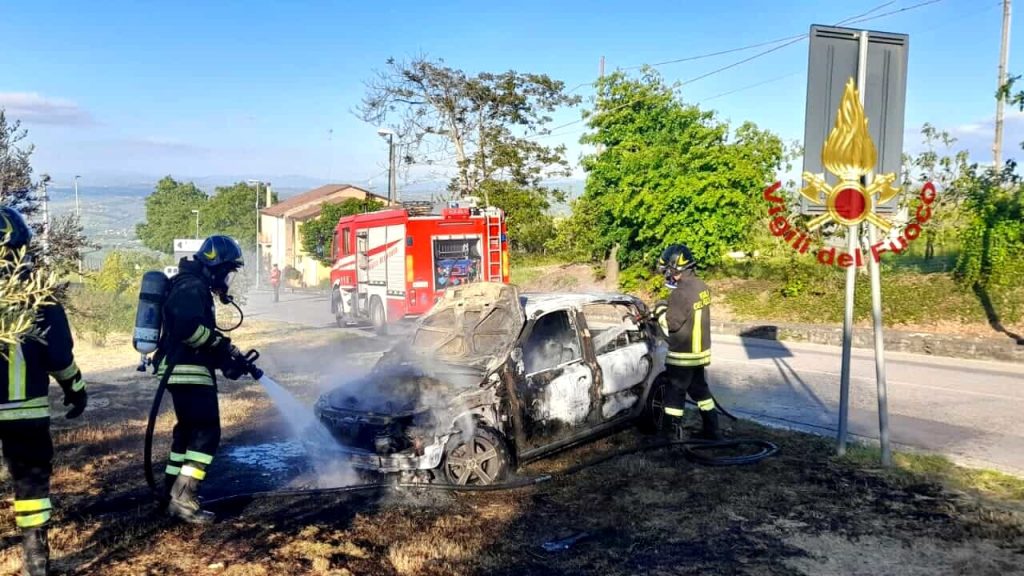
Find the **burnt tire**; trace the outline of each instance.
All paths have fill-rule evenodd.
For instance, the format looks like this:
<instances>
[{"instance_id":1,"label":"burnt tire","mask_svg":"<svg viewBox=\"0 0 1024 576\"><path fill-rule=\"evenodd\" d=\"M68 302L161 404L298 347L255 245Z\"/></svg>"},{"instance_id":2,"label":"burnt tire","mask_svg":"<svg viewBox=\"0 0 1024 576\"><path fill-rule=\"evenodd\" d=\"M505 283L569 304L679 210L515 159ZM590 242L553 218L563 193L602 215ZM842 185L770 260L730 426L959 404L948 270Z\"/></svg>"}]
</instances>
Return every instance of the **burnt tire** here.
<instances>
[{"instance_id":1,"label":"burnt tire","mask_svg":"<svg viewBox=\"0 0 1024 576\"><path fill-rule=\"evenodd\" d=\"M484 425L478 425L469 433L456 432L448 441L441 464L440 476L446 482L453 485L472 486L485 486L500 483L507 477L512 468L512 458L505 442L499 433Z\"/></svg>"},{"instance_id":2,"label":"burnt tire","mask_svg":"<svg viewBox=\"0 0 1024 576\"><path fill-rule=\"evenodd\" d=\"M658 434L662 432L667 424L667 419L664 413L664 401L667 385L667 379L663 373L655 378L646 400L644 408L637 421L637 426L640 431L647 434Z\"/></svg>"},{"instance_id":3,"label":"burnt tire","mask_svg":"<svg viewBox=\"0 0 1024 576\"><path fill-rule=\"evenodd\" d=\"M383 305L381 301L378 297L375 296L371 299L369 311L370 321L377 334L381 335L385 335L387 331L386 317Z\"/></svg>"}]
</instances>

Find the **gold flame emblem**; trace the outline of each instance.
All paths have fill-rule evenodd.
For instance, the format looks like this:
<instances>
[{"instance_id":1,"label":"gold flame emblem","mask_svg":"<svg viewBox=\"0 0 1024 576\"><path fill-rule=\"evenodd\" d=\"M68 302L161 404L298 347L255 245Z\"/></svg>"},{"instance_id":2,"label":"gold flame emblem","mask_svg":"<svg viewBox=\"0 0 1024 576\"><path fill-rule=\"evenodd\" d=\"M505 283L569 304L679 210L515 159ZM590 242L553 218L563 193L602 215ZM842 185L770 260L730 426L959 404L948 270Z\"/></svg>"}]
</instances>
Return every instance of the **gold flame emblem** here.
<instances>
[{"instance_id":1,"label":"gold flame emblem","mask_svg":"<svg viewBox=\"0 0 1024 576\"><path fill-rule=\"evenodd\" d=\"M828 212L811 220L808 224L808 230L814 230L830 221L834 221L842 225L851 226L866 220L885 232L891 228L890 223L874 213L875 202L873 198L877 196L877 204L886 203L898 194L900 188L892 187L897 175L891 173L875 176L866 188L860 180L871 173L877 161L877 152L868 130L868 122L852 77L847 83L835 123L822 149L822 160L825 168L840 180L835 186L830 186L822 174L802 173L807 185L801 189L801 194L812 203L826 206Z\"/></svg>"}]
</instances>

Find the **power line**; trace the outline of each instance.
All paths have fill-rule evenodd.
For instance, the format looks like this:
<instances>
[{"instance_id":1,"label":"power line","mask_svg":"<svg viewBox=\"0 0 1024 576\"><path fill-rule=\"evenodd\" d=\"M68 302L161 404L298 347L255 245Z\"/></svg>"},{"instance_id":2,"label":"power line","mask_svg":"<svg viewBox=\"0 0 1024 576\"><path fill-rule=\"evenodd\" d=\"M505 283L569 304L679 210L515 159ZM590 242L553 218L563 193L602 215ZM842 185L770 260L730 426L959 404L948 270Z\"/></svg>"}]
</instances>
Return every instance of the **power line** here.
<instances>
[{"instance_id":1,"label":"power line","mask_svg":"<svg viewBox=\"0 0 1024 576\"><path fill-rule=\"evenodd\" d=\"M797 39L801 39L807 36L807 34L801 34L740 47L686 57L654 63L635 65L620 69L625 71L639 69L645 67L658 67L671 64L694 61L748 50L776 44Z\"/></svg>"},{"instance_id":2,"label":"power line","mask_svg":"<svg viewBox=\"0 0 1024 576\"><path fill-rule=\"evenodd\" d=\"M796 71L790 73L738 88L724 92L705 98L697 100L702 103L713 100L739 92L751 89L775 82L792 77L804 74L804 71Z\"/></svg>"},{"instance_id":3,"label":"power line","mask_svg":"<svg viewBox=\"0 0 1024 576\"><path fill-rule=\"evenodd\" d=\"M620 70L633 70L642 68L646 66L653 67L658 67L670 64L680 63L694 61L753 49L806 38L808 36L805 32L800 34L794 35L734 48L722 50L674 59L655 63L634 65L622 68ZM863 13L847 18L836 23L837 26L848 23L867 16L881 9L896 3L896 0L891 0L878 5Z\"/></svg>"},{"instance_id":4,"label":"power line","mask_svg":"<svg viewBox=\"0 0 1024 576\"><path fill-rule=\"evenodd\" d=\"M792 37L785 43L730 64L715 69L683 82L684 86L741 65L791 45L808 38L810 34L803 34L798 37ZM937 3L943 0L928 0L907 7L876 15L863 17L857 15L839 22L848 24L865 22L875 20L895 14L904 12ZM555 131L587 121L582 118L577 120L561 124L551 129L548 134ZM606 114L619 110L637 103L640 99L627 102L602 112ZM893 3L887 1L864 14L869 14Z\"/></svg>"}]
</instances>

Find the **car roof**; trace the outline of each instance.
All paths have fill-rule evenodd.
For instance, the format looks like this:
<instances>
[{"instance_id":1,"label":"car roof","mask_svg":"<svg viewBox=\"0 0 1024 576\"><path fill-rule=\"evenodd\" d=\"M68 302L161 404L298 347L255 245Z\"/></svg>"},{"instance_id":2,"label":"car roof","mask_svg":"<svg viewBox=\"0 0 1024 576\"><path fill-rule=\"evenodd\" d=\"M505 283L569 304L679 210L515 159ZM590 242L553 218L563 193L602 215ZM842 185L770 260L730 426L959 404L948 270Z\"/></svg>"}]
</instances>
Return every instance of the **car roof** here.
<instances>
[{"instance_id":1,"label":"car roof","mask_svg":"<svg viewBox=\"0 0 1024 576\"><path fill-rule=\"evenodd\" d=\"M520 300L527 318L531 318L537 315L557 310L572 309L579 309L586 305L610 302L639 302L635 297L620 293L520 293Z\"/></svg>"}]
</instances>

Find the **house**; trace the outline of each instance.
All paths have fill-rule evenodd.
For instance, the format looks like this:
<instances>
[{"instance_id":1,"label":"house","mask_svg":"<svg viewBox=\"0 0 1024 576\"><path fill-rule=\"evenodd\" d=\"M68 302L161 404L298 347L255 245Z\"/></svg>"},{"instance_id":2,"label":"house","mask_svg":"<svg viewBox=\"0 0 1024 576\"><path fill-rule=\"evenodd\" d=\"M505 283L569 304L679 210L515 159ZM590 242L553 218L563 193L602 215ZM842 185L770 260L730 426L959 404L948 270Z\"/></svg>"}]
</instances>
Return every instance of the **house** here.
<instances>
[{"instance_id":1,"label":"house","mask_svg":"<svg viewBox=\"0 0 1024 576\"><path fill-rule=\"evenodd\" d=\"M267 208L261 210L259 243L263 262L263 270L269 270L272 264L277 264L282 271L290 267L301 273L301 281L305 286L314 287L319 285L323 279L329 278L329 268L322 266L310 255L302 249L301 224L320 216L322 204L335 204L351 198L361 199L374 198L388 205L388 199L358 187L347 184L328 184L292 197Z\"/></svg>"}]
</instances>

